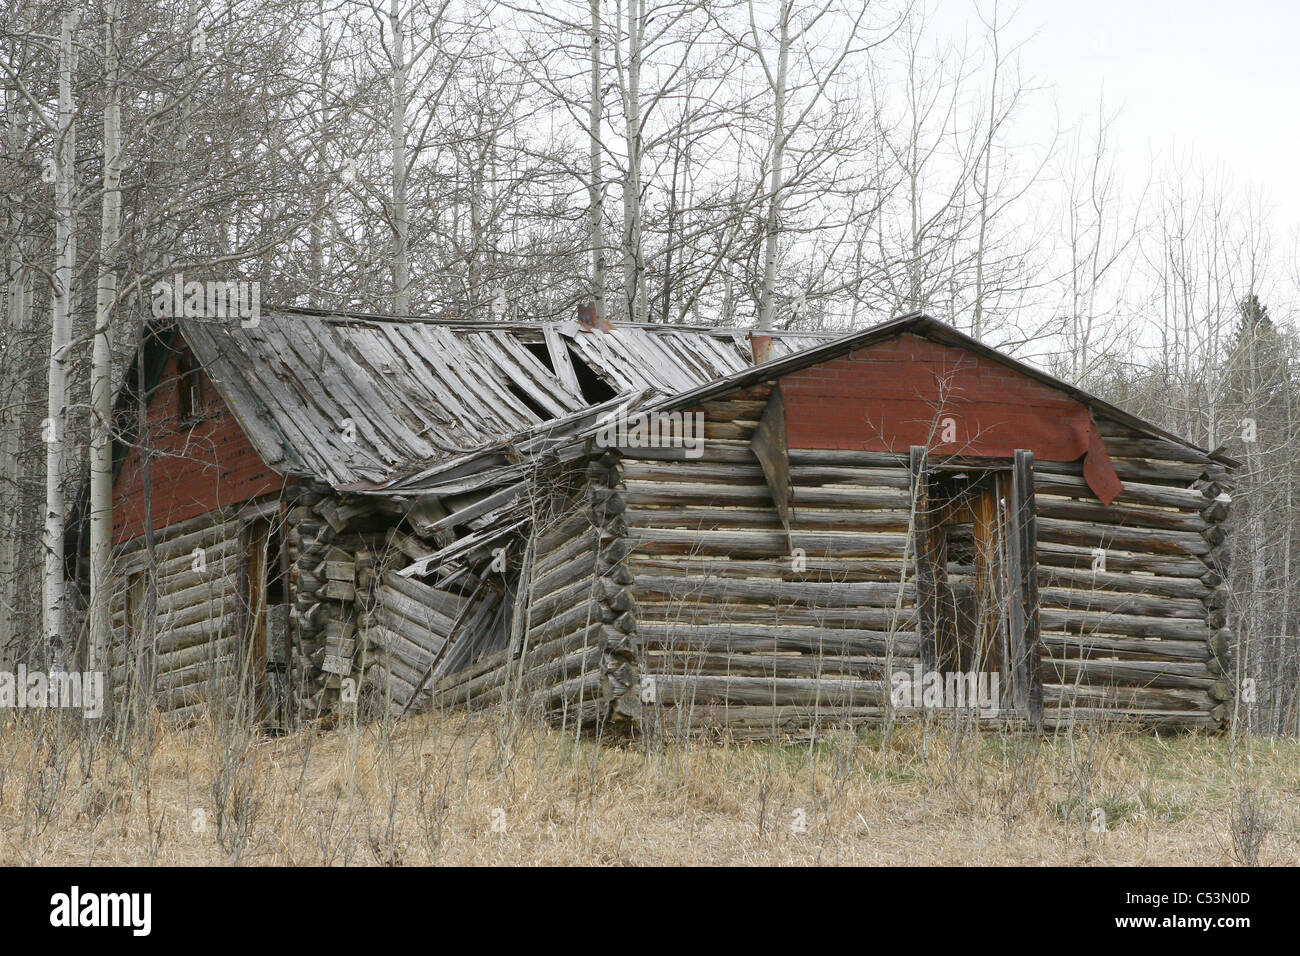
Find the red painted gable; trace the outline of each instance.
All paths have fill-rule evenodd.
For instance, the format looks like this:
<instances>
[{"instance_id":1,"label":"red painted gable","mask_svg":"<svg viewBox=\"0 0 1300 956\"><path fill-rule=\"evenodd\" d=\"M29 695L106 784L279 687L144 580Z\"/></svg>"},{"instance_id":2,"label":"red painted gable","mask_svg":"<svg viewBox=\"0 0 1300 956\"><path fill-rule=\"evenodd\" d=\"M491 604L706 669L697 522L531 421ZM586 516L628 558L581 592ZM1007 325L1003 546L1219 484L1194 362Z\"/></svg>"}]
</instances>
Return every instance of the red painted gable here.
<instances>
[{"instance_id":1,"label":"red painted gable","mask_svg":"<svg viewBox=\"0 0 1300 956\"><path fill-rule=\"evenodd\" d=\"M781 386L786 412L787 440L791 448L870 450L906 454L912 445L925 445L939 455L1010 458L1016 449L1029 449L1041 460L1069 462L1086 455L1085 475L1092 490L1108 505L1122 489L1088 408L1064 393L1000 363L965 350L935 343L909 333L864 347L848 355L782 377Z\"/></svg>"},{"instance_id":2,"label":"red painted gable","mask_svg":"<svg viewBox=\"0 0 1300 956\"><path fill-rule=\"evenodd\" d=\"M152 505L155 529L281 490L290 481L268 468L254 450L237 421L204 372L199 371L201 403L190 425L179 421L178 355L171 355L147 408L151 466ZM114 543L125 541L144 533L145 520L139 443L132 446L114 484Z\"/></svg>"}]
</instances>

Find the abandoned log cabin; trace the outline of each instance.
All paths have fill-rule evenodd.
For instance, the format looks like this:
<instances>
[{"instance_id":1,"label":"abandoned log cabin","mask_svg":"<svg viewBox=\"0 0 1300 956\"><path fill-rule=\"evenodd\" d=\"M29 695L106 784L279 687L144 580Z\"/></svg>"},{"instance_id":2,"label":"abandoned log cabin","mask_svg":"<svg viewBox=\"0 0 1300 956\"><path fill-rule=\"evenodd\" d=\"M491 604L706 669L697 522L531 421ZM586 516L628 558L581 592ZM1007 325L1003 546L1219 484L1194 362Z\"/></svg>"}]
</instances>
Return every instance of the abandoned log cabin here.
<instances>
[{"instance_id":1,"label":"abandoned log cabin","mask_svg":"<svg viewBox=\"0 0 1300 956\"><path fill-rule=\"evenodd\" d=\"M1055 728L1076 720L1110 719L1162 726L1222 728L1229 714L1225 523L1233 463L919 314L846 335L582 322L540 324L455 322L281 309L255 323L189 317L152 326L119 399L111 685L117 702L142 702L183 718L238 702L272 729L359 708L481 708L512 701L557 722L748 736L792 735L945 708L974 710L979 720Z\"/></svg>"}]
</instances>

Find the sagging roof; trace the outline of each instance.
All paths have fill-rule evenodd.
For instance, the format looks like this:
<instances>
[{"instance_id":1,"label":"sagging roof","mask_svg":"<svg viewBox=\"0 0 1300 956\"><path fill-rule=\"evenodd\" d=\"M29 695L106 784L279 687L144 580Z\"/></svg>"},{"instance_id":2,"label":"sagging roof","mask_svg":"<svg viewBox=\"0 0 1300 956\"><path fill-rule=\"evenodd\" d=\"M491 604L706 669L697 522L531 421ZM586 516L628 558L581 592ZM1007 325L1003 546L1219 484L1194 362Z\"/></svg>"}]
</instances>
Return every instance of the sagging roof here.
<instances>
[{"instance_id":1,"label":"sagging roof","mask_svg":"<svg viewBox=\"0 0 1300 956\"><path fill-rule=\"evenodd\" d=\"M842 356L888 338L907 333L974 352L1066 394L1098 414L1128 426L1147 436L1167 441L1202 454L1229 467L1240 467L1240 462L1217 451L1207 450L1138 416L992 348L923 313L914 313L807 347L801 351L778 355L761 364L749 365L718 378L668 396L646 393L630 394L605 405L511 437L510 445L514 450L545 447L550 450L568 443L585 441L596 434L612 414L666 412L684 409ZM407 492L446 488L448 481L462 481L474 462L496 462L494 449L487 449L455 462L437 463L417 473L395 479L390 487Z\"/></svg>"},{"instance_id":2,"label":"sagging roof","mask_svg":"<svg viewBox=\"0 0 1300 956\"><path fill-rule=\"evenodd\" d=\"M664 397L649 389L625 395L555 421L545 423L454 460L444 461L395 479L385 487L370 490L382 494L455 496L474 489L476 498L436 524L442 528L461 527L465 532L450 544L411 563L400 574L422 576L433 572L454 575L463 571L465 557L482 554L488 546L527 523L527 510L523 505L536 459L543 457L559 463L582 457L589 442L617 416L679 411L839 357L881 341L907 333L974 352L1064 393L1096 413L1131 427L1142 434L1191 449L1232 468L1241 466L1235 459L1202 448L1112 404L989 347L922 312L895 319L793 352L738 369L714 380Z\"/></svg>"},{"instance_id":3,"label":"sagging roof","mask_svg":"<svg viewBox=\"0 0 1300 956\"><path fill-rule=\"evenodd\" d=\"M379 487L412 470L455 459L507 438L570 419L618 395L672 396L727 378L753 366L748 330L620 323L610 331L591 330L577 323L497 323L325 313L287 308L266 310L255 327L245 328L236 320L179 319L181 332L266 464L280 473L320 480L342 491ZM803 353L836 338L832 333L772 332L771 356L776 359Z\"/></svg>"}]
</instances>

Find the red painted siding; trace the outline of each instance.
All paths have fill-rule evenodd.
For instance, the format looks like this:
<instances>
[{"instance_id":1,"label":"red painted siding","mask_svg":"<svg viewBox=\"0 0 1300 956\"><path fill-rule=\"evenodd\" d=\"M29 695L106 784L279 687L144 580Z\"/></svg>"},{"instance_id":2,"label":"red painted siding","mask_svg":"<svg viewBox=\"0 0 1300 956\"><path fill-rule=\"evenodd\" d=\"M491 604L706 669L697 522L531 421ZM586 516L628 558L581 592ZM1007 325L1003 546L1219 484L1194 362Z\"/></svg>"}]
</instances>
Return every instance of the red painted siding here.
<instances>
[{"instance_id":1,"label":"red painted siding","mask_svg":"<svg viewBox=\"0 0 1300 956\"><path fill-rule=\"evenodd\" d=\"M1017 449L1031 449L1039 460L1073 461L1089 452L1090 483L1105 501L1118 492L1103 472L1113 473L1088 408L1054 388L971 352L905 334L786 376L780 381L786 409L788 443L791 448L871 450L906 454L911 445L927 445L938 454L1007 458ZM945 425L954 433L945 436Z\"/></svg>"},{"instance_id":2,"label":"red painted siding","mask_svg":"<svg viewBox=\"0 0 1300 956\"><path fill-rule=\"evenodd\" d=\"M179 420L178 356L172 355L150 400L147 418L150 438L154 528L161 528L219 508L228 507L282 489L289 481L268 468L261 460L210 380L200 370L201 410L194 425L182 425ZM145 520L139 448L131 448L114 485L114 543L130 540L144 532Z\"/></svg>"}]
</instances>

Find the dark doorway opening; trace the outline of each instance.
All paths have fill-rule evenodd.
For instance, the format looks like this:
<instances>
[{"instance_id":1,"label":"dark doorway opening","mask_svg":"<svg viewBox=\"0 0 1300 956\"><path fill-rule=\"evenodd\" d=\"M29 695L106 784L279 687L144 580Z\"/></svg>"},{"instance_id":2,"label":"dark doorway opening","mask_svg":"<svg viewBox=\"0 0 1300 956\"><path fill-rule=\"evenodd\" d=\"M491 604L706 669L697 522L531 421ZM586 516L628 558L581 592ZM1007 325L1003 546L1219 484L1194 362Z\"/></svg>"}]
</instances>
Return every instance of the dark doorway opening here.
<instances>
[{"instance_id":1,"label":"dark doorway opening","mask_svg":"<svg viewBox=\"0 0 1300 956\"><path fill-rule=\"evenodd\" d=\"M1036 534L1032 454L1018 451L1014 463L962 468L928 464L925 448L913 449L912 462L916 509L916 552L919 622L924 666L941 674L984 675L990 688L996 674L999 712L1041 718L1041 680L1038 671L1038 632Z\"/></svg>"},{"instance_id":2,"label":"dark doorway opening","mask_svg":"<svg viewBox=\"0 0 1300 956\"><path fill-rule=\"evenodd\" d=\"M238 664L241 683L240 699L255 723L267 723L281 695L272 692L273 675L282 676L286 659L286 590L281 561L281 538L278 525L268 518L257 518L248 524L245 534L245 561L246 637Z\"/></svg>"}]
</instances>

